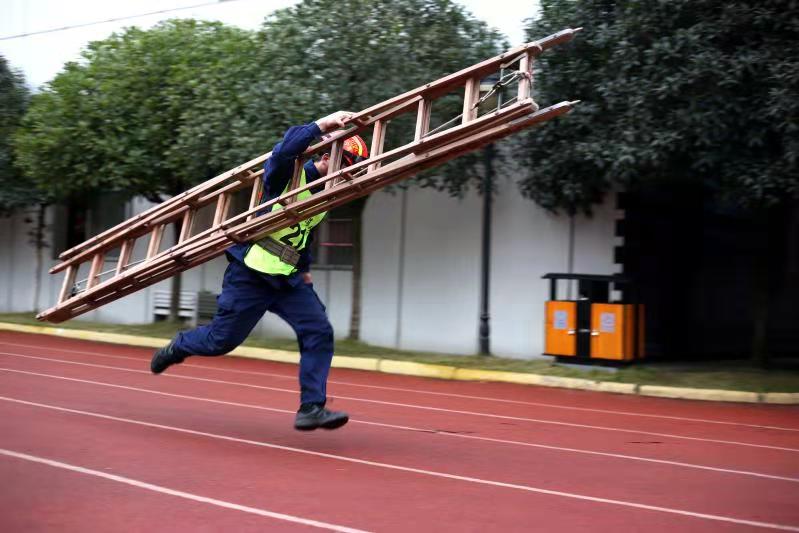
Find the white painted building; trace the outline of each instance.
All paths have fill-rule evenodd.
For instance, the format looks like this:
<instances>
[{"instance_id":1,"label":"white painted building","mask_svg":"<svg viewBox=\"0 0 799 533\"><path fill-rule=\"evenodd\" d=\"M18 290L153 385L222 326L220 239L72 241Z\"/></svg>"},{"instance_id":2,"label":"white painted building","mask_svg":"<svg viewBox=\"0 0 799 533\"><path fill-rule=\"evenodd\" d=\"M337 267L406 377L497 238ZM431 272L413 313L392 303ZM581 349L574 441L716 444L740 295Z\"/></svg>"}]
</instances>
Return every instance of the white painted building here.
<instances>
[{"instance_id":1,"label":"white painted building","mask_svg":"<svg viewBox=\"0 0 799 533\"><path fill-rule=\"evenodd\" d=\"M482 215L480 197L473 193L459 200L429 189L412 188L394 193L377 192L367 203L364 218L361 339L371 344L402 349L474 355L478 349L478 341ZM548 297L548 284L540 277L547 272L568 272L570 247L574 250L572 271L610 275L618 270L613 261L615 219L620 216L609 200L597 209L593 218L575 217L572 248L569 217L554 216L519 196L515 184L505 180L500 186L494 207L491 264L491 345L493 354L514 357L534 357L543 351L544 302ZM0 312L25 312L54 305L62 275L50 276L46 270L55 263L52 249L46 249L39 302L35 303L35 250L28 235L32 227L21 214L0 221ZM313 268L316 289L325 304L338 337L347 337L350 319L352 278L350 269ZM145 323L154 320L154 290L169 290L169 282L163 282L75 319L122 323ZM183 274L182 290L219 292L226 259L221 257ZM269 314L258 326L256 333L285 337L293 335L286 323ZM48 212L48 240L53 241L53 231L63 230L52 208ZM124 216L131 216L150 206L144 200L130 202Z\"/></svg>"}]
</instances>

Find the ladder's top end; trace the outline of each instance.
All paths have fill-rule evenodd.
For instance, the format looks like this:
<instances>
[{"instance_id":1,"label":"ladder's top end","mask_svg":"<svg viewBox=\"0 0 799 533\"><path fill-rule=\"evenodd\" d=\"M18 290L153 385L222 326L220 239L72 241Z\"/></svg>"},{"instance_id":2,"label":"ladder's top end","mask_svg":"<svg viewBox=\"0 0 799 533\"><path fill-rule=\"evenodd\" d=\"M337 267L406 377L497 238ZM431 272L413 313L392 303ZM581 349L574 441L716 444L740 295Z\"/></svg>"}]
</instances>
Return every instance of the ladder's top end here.
<instances>
[{"instance_id":1,"label":"ladder's top end","mask_svg":"<svg viewBox=\"0 0 799 533\"><path fill-rule=\"evenodd\" d=\"M566 38L567 41L571 39L575 34L583 30L585 27L578 27L576 28L567 28L560 31L546 38L533 41L526 42L521 46L530 47L541 47L541 42L544 41L550 37L555 37Z\"/></svg>"},{"instance_id":2,"label":"ladder's top end","mask_svg":"<svg viewBox=\"0 0 799 533\"><path fill-rule=\"evenodd\" d=\"M574 106L580 103L582 101L580 100L576 100L572 101L570 101L567 103L571 106Z\"/></svg>"}]
</instances>

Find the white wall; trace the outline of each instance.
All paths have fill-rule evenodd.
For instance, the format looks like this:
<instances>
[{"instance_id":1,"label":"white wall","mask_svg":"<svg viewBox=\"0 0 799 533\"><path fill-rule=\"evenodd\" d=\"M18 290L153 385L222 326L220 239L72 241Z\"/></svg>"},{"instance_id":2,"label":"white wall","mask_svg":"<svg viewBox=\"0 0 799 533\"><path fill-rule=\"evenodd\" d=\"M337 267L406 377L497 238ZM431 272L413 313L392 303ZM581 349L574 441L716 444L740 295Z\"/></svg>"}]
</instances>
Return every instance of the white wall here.
<instances>
[{"instance_id":1,"label":"white wall","mask_svg":"<svg viewBox=\"0 0 799 533\"><path fill-rule=\"evenodd\" d=\"M362 339L373 344L410 350L425 350L474 355L478 348L478 341L482 215L482 199L473 193L460 200L429 190L411 188L406 192L374 194L370 199L365 210L362 330ZM543 351L544 302L548 297L548 283L540 277L547 272L568 272L570 222L568 217L552 215L519 195L516 186L509 181L501 181L493 210L490 305L492 354L514 357L536 357ZM573 272L604 274L616 273L613 257L615 219L620 216L613 207L612 194L605 203L597 207L593 217L576 216ZM406 202L405 221L403 225L403 194ZM406 254L399 258L402 245Z\"/></svg>"},{"instance_id":2,"label":"white wall","mask_svg":"<svg viewBox=\"0 0 799 533\"><path fill-rule=\"evenodd\" d=\"M44 250L43 272L41 278L41 291L38 304L34 302L35 249L30 243L28 233L32 228L31 224L25 222L26 213L20 213L11 217L0 219L0 312L31 312L35 309L43 310L55 304L64 274L49 275L47 270L58 262L51 259L53 251L50 247ZM352 281L351 271L319 270L314 272L314 285L321 299L328 307L328 314L337 335L346 337L349 333ZM171 280L166 280L75 318L77 320L127 324L147 323L153 321L153 291L158 290L170 290ZM224 257L219 257L182 274L182 290L220 292L227 261ZM282 337L294 337L291 328L278 317L268 314L255 329L263 335ZM129 204L127 215L132 216L149 208L152 204L142 199L136 199ZM145 256L147 244L147 238L138 240L133 254L132 261ZM85 279L88 275L88 263L79 270L77 280ZM47 213L47 226L52 229L54 212L50 208ZM173 240L168 233L163 240L162 249L171 245ZM107 264L103 270L111 269L114 264ZM49 229L48 240L52 237Z\"/></svg>"},{"instance_id":3,"label":"white wall","mask_svg":"<svg viewBox=\"0 0 799 533\"><path fill-rule=\"evenodd\" d=\"M375 193L368 201L364 215L364 233L361 338L371 344L402 349L474 355L478 348L478 341L482 215L482 199L473 193L460 200L428 189L411 188L405 191ZM543 350L543 309L549 287L542 274L568 271L570 218L552 215L522 198L510 181L501 182L494 206L491 269L491 350L496 355L516 357L537 357ZM32 311L35 253L26 236L30 226L19 215L0 221L0 312ZM593 218L578 216L574 222L574 272L612 275L618 268L613 264L614 222L618 215L610 195L604 204L596 208ZM350 271L313 269L315 289L326 306L338 338L349 335L352 280ZM152 291L170 289L166 280L75 319L121 323L144 323L152 321ZM182 290L220 292L226 259L222 256L183 274ZM63 276L49 276L46 270L55 263L48 248L42 278L41 310L54 304ZM259 334L276 337L294 337L290 327L279 318L268 313L255 330ZM130 215L143 211L151 204L138 199L131 205ZM144 256L145 239L138 246L134 258ZM87 271L80 271L78 279L86 278Z\"/></svg>"},{"instance_id":4,"label":"white wall","mask_svg":"<svg viewBox=\"0 0 799 533\"><path fill-rule=\"evenodd\" d=\"M457 199L426 189L411 189L397 194L377 193L367 203L364 222L364 243L362 337L365 342L411 350L426 350L456 353L475 353L477 339L469 333L476 331L479 288L480 240L473 237L480 232L479 199L472 197ZM407 195L405 222L403 232L402 213L403 195ZM400 248L404 244L404 255L400 256Z\"/></svg>"}]
</instances>

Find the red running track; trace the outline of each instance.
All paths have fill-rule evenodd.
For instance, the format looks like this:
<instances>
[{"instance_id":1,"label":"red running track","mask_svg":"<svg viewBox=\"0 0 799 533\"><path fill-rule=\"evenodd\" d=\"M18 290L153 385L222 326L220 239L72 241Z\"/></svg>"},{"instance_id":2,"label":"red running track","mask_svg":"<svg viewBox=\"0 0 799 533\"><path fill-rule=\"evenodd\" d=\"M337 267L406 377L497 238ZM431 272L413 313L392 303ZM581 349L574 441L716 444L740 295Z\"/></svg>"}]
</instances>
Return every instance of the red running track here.
<instances>
[{"instance_id":1,"label":"red running track","mask_svg":"<svg viewBox=\"0 0 799 533\"><path fill-rule=\"evenodd\" d=\"M151 350L0 331L0 528L3 532L48 530L251 531L275 530L394 531L714 531L799 530L799 407L694 402L491 383L454 382L333 369L329 386L332 407L349 410L352 423L337 431L297 432L291 427L297 403L296 366L236 358L194 358L158 377L148 373Z\"/></svg>"}]
</instances>

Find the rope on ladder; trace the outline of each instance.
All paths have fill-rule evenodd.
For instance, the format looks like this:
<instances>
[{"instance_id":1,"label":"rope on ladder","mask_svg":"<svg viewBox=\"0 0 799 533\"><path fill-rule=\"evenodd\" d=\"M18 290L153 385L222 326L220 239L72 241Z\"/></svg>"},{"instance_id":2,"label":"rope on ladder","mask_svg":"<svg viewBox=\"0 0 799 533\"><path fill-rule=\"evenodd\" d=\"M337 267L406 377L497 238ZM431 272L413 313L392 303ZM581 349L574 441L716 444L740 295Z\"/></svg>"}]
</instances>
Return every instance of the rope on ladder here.
<instances>
[{"instance_id":1,"label":"rope on ladder","mask_svg":"<svg viewBox=\"0 0 799 533\"><path fill-rule=\"evenodd\" d=\"M522 78L529 78L529 74L521 71L515 71L503 76L493 85L491 89L476 102L472 108L473 109L477 108L480 104L484 102L500 89ZM439 131L462 118L463 113L461 113L428 132L422 137L426 137ZM514 97L506 102L501 103L499 107L500 109L512 103L518 99L518 97Z\"/></svg>"}]
</instances>

